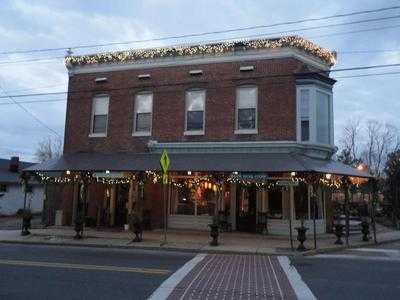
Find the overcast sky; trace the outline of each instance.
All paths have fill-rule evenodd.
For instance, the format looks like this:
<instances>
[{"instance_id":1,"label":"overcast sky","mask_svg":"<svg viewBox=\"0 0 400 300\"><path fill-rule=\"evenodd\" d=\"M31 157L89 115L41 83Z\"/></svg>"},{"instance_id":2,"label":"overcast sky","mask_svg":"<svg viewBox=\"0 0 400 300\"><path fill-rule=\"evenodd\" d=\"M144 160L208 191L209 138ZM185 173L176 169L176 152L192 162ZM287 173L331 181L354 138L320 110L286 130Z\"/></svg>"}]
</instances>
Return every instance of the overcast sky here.
<instances>
[{"instance_id":1,"label":"overcast sky","mask_svg":"<svg viewBox=\"0 0 400 300\"><path fill-rule=\"evenodd\" d=\"M400 1L395 0L379 1L284 1L226 1L204 0L190 1L186 0L106 1L97 0L85 1L45 1L1 0L0 5L0 52L29 49L54 48L119 41L130 41L193 33L212 31L289 21L384 7L400 6ZM393 18L388 20L295 32L323 46L339 52L336 68L370 65L400 63L400 18ZM349 118L376 119L400 127L400 74L392 75L338 79L334 92L335 133L337 141L341 134L343 126ZM0 54L0 96L9 95L66 91L68 78L62 58L65 54L65 50L24 54ZM0 101L0 158L18 155L24 159L33 161L38 142L54 134L16 104L6 104L12 101L3 97ZM400 16L400 9L378 13L279 27L238 32L222 35L212 35L194 39L183 39L131 44L124 47L110 47L73 50L78 54L125 48L148 47L189 42L220 39L247 35L262 34L277 36L277 32L352 21L389 16ZM23 107L54 130L63 135L64 130L66 101L42 103L22 103ZM400 67L353 72L333 73L337 77L358 74L400 71ZM16 101L63 100L65 95L15 98ZM46 61L20 62L40 58L53 58ZM370 29L378 29L373 31L355 32ZM391 50L372 52L370 50Z\"/></svg>"}]
</instances>

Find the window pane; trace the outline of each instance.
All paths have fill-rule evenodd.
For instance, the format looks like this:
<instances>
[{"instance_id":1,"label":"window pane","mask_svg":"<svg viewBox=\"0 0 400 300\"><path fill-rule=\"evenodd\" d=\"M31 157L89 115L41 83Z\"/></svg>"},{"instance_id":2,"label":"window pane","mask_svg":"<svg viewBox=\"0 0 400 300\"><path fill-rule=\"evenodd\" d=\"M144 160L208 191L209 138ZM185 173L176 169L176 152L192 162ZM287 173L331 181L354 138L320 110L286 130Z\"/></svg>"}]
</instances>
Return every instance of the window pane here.
<instances>
[{"instance_id":1,"label":"window pane","mask_svg":"<svg viewBox=\"0 0 400 300\"><path fill-rule=\"evenodd\" d=\"M256 127L255 128L256 109L254 108L249 108L245 109L238 109L238 129L255 129Z\"/></svg>"},{"instance_id":2,"label":"window pane","mask_svg":"<svg viewBox=\"0 0 400 300\"><path fill-rule=\"evenodd\" d=\"M204 112L202 111L188 111L187 114L187 126L186 130L188 131L195 130L203 130L203 116Z\"/></svg>"},{"instance_id":3,"label":"window pane","mask_svg":"<svg viewBox=\"0 0 400 300\"><path fill-rule=\"evenodd\" d=\"M151 130L151 113L138 113L136 116L136 126L135 128L137 132L150 132Z\"/></svg>"},{"instance_id":4,"label":"window pane","mask_svg":"<svg viewBox=\"0 0 400 300\"><path fill-rule=\"evenodd\" d=\"M238 88L237 95L238 99L237 100L237 108L256 108L257 98L257 88L255 87L240 87L242 88Z\"/></svg>"},{"instance_id":5,"label":"window pane","mask_svg":"<svg viewBox=\"0 0 400 300\"><path fill-rule=\"evenodd\" d=\"M188 91L186 94L186 99L187 103L186 105L187 111L204 111L205 93L206 92L202 90L200 91Z\"/></svg>"},{"instance_id":6,"label":"window pane","mask_svg":"<svg viewBox=\"0 0 400 300\"><path fill-rule=\"evenodd\" d=\"M326 93L322 93L324 92L317 91L317 104L316 102L317 110L317 142L327 144L331 143L330 142L330 115L329 102L330 96Z\"/></svg>"},{"instance_id":7,"label":"window pane","mask_svg":"<svg viewBox=\"0 0 400 300\"><path fill-rule=\"evenodd\" d=\"M152 93L145 93L143 94L138 94L136 95L135 104L135 109L136 113L151 113L152 111L152 101L153 97Z\"/></svg>"},{"instance_id":8,"label":"window pane","mask_svg":"<svg viewBox=\"0 0 400 300\"><path fill-rule=\"evenodd\" d=\"M108 106L109 100L108 96L104 96L100 97L97 97L93 99L93 114L96 115L107 115L108 113Z\"/></svg>"},{"instance_id":9,"label":"window pane","mask_svg":"<svg viewBox=\"0 0 400 300\"><path fill-rule=\"evenodd\" d=\"M309 90L301 90L300 101L300 114L301 118L308 118L309 116Z\"/></svg>"},{"instance_id":10,"label":"window pane","mask_svg":"<svg viewBox=\"0 0 400 300\"><path fill-rule=\"evenodd\" d=\"M106 133L107 123L107 115L94 115L93 120L93 133Z\"/></svg>"},{"instance_id":11,"label":"window pane","mask_svg":"<svg viewBox=\"0 0 400 300\"><path fill-rule=\"evenodd\" d=\"M307 120L302 120L301 123L301 141L309 141L309 121Z\"/></svg>"}]
</instances>

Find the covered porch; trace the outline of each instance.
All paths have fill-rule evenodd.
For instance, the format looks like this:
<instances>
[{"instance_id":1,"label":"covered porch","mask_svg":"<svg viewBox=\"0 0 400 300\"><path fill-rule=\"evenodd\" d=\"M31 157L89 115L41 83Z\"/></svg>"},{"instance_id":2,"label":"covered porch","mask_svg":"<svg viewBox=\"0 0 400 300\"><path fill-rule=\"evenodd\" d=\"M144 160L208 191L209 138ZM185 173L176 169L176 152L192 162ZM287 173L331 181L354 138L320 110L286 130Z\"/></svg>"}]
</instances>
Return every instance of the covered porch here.
<instances>
[{"instance_id":1,"label":"covered porch","mask_svg":"<svg viewBox=\"0 0 400 300\"><path fill-rule=\"evenodd\" d=\"M315 228L315 235L330 232L333 214L331 194L333 188L342 188L343 179L360 178L368 178L369 174L331 160L310 157L305 155L286 153L170 153L171 164L167 184L163 186L159 163L160 153L130 154L126 153L110 154L78 153L64 156L57 160L37 165L25 170L38 177L49 187L58 187L62 189L53 193L61 205L55 205L55 201L48 193L47 206L54 208L48 217L53 219L53 225L72 225L78 213L83 213L86 227L110 227L123 228L128 222L128 216L133 213L139 214L145 229L155 229L164 227L172 229L208 230L208 225L214 221L220 222L222 230L287 236L304 220L306 227Z\"/></svg>"}]
</instances>

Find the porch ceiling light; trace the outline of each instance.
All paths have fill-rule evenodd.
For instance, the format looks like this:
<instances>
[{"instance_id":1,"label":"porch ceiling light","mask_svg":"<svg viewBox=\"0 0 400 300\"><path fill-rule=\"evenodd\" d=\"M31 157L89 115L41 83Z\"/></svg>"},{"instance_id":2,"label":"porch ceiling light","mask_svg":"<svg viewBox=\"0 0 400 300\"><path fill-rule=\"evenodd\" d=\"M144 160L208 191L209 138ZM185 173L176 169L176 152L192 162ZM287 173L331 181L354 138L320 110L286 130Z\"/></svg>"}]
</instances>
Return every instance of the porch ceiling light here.
<instances>
[{"instance_id":1,"label":"porch ceiling light","mask_svg":"<svg viewBox=\"0 0 400 300\"><path fill-rule=\"evenodd\" d=\"M111 172L108 170L106 170L105 173L108 174Z\"/></svg>"},{"instance_id":2,"label":"porch ceiling light","mask_svg":"<svg viewBox=\"0 0 400 300\"><path fill-rule=\"evenodd\" d=\"M296 172L292 172L290 173L291 177L295 177L296 176Z\"/></svg>"},{"instance_id":3,"label":"porch ceiling light","mask_svg":"<svg viewBox=\"0 0 400 300\"><path fill-rule=\"evenodd\" d=\"M71 174L70 170L66 170L66 174L69 175Z\"/></svg>"},{"instance_id":4,"label":"porch ceiling light","mask_svg":"<svg viewBox=\"0 0 400 300\"><path fill-rule=\"evenodd\" d=\"M238 172L236 171L233 172L234 175L238 175Z\"/></svg>"},{"instance_id":5,"label":"porch ceiling light","mask_svg":"<svg viewBox=\"0 0 400 300\"><path fill-rule=\"evenodd\" d=\"M193 173L191 171L187 171L187 174L190 175Z\"/></svg>"},{"instance_id":6,"label":"porch ceiling light","mask_svg":"<svg viewBox=\"0 0 400 300\"><path fill-rule=\"evenodd\" d=\"M326 175L325 173L325 178L328 180L330 180L332 176L332 174L327 173Z\"/></svg>"},{"instance_id":7,"label":"porch ceiling light","mask_svg":"<svg viewBox=\"0 0 400 300\"><path fill-rule=\"evenodd\" d=\"M361 164L360 163L357 167L357 169L361 171L362 169L363 171L363 165Z\"/></svg>"}]
</instances>

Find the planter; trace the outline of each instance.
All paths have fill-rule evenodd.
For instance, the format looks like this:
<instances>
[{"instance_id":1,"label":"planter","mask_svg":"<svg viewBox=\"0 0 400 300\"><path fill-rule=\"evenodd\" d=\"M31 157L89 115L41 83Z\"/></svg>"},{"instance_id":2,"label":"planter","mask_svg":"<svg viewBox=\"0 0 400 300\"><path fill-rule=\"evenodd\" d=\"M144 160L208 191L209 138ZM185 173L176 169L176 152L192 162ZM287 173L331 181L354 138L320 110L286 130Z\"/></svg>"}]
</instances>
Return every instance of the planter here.
<instances>
[{"instance_id":1,"label":"planter","mask_svg":"<svg viewBox=\"0 0 400 300\"><path fill-rule=\"evenodd\" d=\"M297 246L297 251L305 251L306 249L305 245L304 247L304 243L306 240L306 233L309 228L302 226L294 228L297 230L298 234L297 239L300 243L298 247Z\"/></svg>"},{"instance_id":2,"label":"planter","mask_svg":"<svg viewBox=\"0 0 400 300\"><path fill-rule=\"evenodd\" d=\"M210 236L212 239L210 243L211 246L217 246L219 245L218 241L219 233L219 228L218 224L209 224L210 230Z\"/></svg>"},{"instance_id":3,"label":"planter","mask_svg":"<svg viewBox=\"0 0 400 300\"><path fill-rule=\"evenodd\" d=\"M343 235L343 233L344 225L343 225L339 223L334 226L335 228L335 232L334 232L336 236L337 240L335 242L336 245L343 245L343 242L341 238Z\"/></svg>"}]
</instances>

